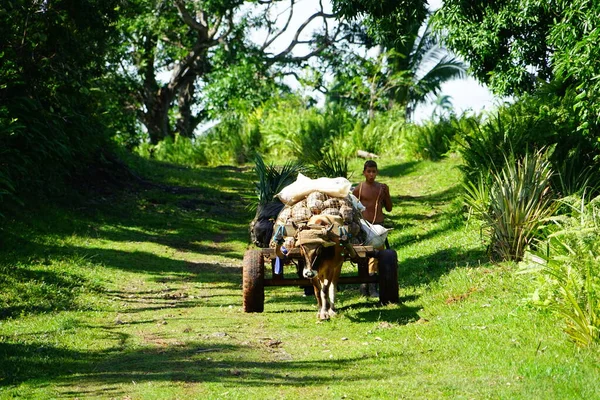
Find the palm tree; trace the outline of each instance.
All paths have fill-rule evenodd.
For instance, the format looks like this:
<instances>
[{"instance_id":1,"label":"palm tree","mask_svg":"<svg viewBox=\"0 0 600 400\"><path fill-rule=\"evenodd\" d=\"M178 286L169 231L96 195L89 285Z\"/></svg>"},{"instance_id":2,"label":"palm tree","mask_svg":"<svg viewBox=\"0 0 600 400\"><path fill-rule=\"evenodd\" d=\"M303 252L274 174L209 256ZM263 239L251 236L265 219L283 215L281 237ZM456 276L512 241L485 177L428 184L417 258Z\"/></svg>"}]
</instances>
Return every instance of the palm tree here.
<instances>
[{"instance_id":1,"label":"palm tree","mask_svg":"<svg viewBox=\"0 0 600 400\"><path fill-rule=\"evenodd\" d=\"M327 91L328 101L343 103L359 112L366 112L370 120L377 111L389 110L395 106L404 110L406 119L410 119L417 105L432 97L439 95L442 83L455 79L465 78L467 66L441 46L439 38L432 33L430 17L422 20L416 19L410 23L397 26L393 35L388 33L379 37L375 56L362 56L357 53L352 53L336 72L335 80Z\"/></svg>"},{"instance_id":2,"label":"palm tree","mask_svg":"<svg viewBox=\"0 0 600 400\"><path fill-rule=\"evenodd\" d=\"M434 108L432 114L433 118L437 117L441 117L451 115L453 111L452 97L448 95L439 95L433 102Z\"/></svg>"},{"instance_id":3,"label":"palm tree","mask_svg":"<svg viewBox=\"0 0 600 400\"><path fill-rule=\"evenodd\" d=\"M396 76L401 72L410 77L409 84L396 86L388 93L390 105L397 105L403 107L406 112L406 118L410 119L417 105L423 102L430 96L436 96L440 93L441 84L450 80L464 78L466 74L466 65L441 46L439 40L431 31L431 18L429 18L422 33L418 34L419 27L415 24L409 27L412 31L406 40L392 44L387 52L387 62L388 76Z\"/></svg>"}]
</instances>

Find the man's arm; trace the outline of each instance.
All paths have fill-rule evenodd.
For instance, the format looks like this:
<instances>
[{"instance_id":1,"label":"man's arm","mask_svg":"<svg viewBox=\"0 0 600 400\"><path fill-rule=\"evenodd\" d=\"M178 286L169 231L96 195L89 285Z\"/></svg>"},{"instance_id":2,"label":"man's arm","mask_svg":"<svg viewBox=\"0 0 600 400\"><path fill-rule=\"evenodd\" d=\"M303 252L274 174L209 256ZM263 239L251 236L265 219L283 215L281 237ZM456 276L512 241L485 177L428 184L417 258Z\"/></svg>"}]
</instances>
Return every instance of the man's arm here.
<instances>
[{"instance_id":1,"label":"man's arm","mask_svg":"<svg viewBox=\"0 0 600 400\"><path fill-rule=\"evenodd\" d=\"M353 195L358 198L359 196L359 189L361 184L360 183L354 187L353 191Z\"/></svg>"},{"instance_id":2,"label":"man's arm","mask_svg":"<svg viewBox=\"0 0 600 400\"><path fill-rule=\"evenodd\" d=\"M383 184L383 199L386 211L391 212L392 210L392 203L389 191L389 187L385 184Z\"/></svg>"}]
</instances>

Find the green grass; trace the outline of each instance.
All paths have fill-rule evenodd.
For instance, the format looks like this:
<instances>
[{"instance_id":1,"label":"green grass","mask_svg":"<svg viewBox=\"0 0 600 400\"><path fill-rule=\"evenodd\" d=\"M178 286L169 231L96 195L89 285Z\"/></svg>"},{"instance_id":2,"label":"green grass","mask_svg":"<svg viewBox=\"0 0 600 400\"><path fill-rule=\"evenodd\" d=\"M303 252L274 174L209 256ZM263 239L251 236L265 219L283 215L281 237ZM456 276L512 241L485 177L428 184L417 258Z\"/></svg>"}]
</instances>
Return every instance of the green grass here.
<instances>
[{"instance_id":1,"label":"green grass","mask_svg":"<svg viewBox=\"0 0 600 400\"><path fill-rule=\"evenodd\" d=\"M315 299L303 297L299 288L266 288L265 313L244 314L241 307L241 261L249 241L248 224L253 215L246 207L255 180L251 169L227 167L190 169L138 161L137 171L160 185L127 184L122 190L106 189L74 205L41 207L21 218L8 218L2 230L0 257L0 398L120 398L143 399L188 398L226 399L367 398L465 398L555 399L599 397L600 361L597 348L579 349L563 334L561 318L539 311L522 300L533 290L532 276L515 274L514 264L490 265L478 230L465 226L459 196L459 159L452 157L440 162L410 162L394 159L380 159L380 180L390 185L394 208L387 221L396 228L390 232L390 243L399 255L400 305L379 306L375 300L360 297L356 286L343 286L338 298L341 313L329 322L317 323ZM358 181L363 162L355 159L350 166ZM344 272L355 271L349 263Z\"/></svg>"}]
</instances>

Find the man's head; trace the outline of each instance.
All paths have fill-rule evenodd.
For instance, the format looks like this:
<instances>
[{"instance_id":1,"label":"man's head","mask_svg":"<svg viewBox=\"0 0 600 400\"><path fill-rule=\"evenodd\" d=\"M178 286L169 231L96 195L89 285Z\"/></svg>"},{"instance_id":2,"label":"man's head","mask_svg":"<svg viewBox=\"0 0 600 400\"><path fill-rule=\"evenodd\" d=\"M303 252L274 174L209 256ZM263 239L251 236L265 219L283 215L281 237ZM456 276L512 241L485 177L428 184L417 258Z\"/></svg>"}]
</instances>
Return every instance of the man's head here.
<instances>
[{"instance_id":1,"label":"man's head","mask_svg":"<svg viewBox=\"0 0 600 400\"><path fill-rule=\"evenodd\" d=\"M375 161L371 160L367 160L364 164L363 174L366 180L366 181L371 183L374 182L378 174L378 169L377 164Z\"/></svg>"}]
</instances>

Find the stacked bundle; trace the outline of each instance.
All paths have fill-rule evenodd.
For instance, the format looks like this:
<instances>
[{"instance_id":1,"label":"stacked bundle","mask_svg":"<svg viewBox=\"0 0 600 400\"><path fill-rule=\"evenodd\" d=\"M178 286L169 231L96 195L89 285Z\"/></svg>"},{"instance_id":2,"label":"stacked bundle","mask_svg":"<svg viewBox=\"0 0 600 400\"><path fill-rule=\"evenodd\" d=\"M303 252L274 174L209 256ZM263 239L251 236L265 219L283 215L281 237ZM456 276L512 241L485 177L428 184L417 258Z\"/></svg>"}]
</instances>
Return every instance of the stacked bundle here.
<instances>
[{"instance_id":1,"label":"stacked bundle","mask_svg":"<svg viewBox=\"0 0 600 400\"><path fill-rule=\"evenodd\" d=\"M350 234L350 243L354 244L358 244L365 240L361 236L361 226L360 222L362 215L358 201L354 196L350 194L345 197L337 197L328 195L320 191L313 191L304 198L299 200L293 204L288 203L279 214L275 223L275 232L277 232L279 227L283 227L284 231L284 246L289 249L295 247L296 243L296 230L306 224L313 215L333 215L342 217L346 231Z\"/></svg>"}]
</instances>

